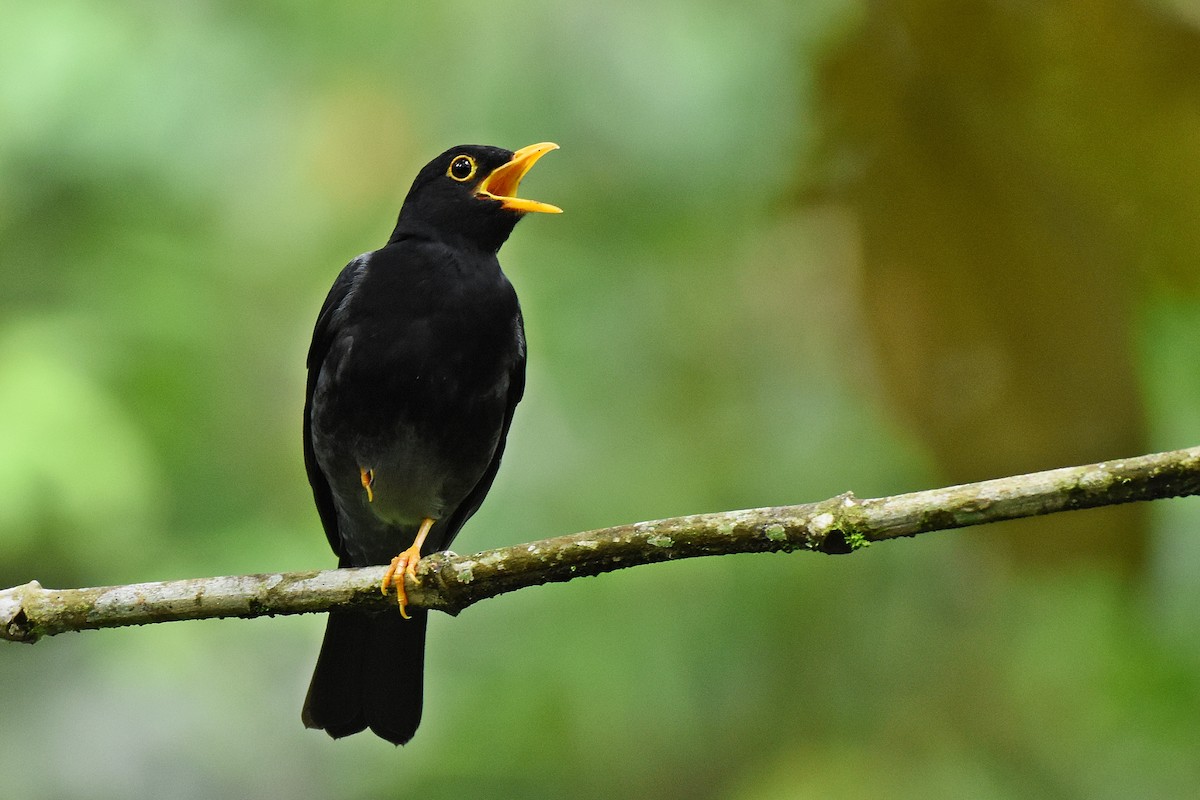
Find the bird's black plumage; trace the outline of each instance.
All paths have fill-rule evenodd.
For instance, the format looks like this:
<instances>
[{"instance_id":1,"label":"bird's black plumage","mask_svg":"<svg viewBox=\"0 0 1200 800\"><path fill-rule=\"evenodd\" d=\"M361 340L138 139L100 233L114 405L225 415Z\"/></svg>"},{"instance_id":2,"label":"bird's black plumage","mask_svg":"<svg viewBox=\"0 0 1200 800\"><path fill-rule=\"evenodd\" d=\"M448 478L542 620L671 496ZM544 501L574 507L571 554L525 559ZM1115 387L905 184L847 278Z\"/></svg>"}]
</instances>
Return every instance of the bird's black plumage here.
<instances>
[{"instance_id":1,"label":"bird's black plumage","mask_svg":"<svg viewBox=\"0 0 1200 800\"><path fill-rule=\"evenodd\" d=\"M421 553L445 549L487 495L497 472L516 405L524 392L526 351L522 315L515 291L501 270L496 254L524 212L559 210L513 196L522 175L552 144L516 151L473 145L451 148L422 168L406 197L388 244L351 261L335 281L318 316L309 353L304 425L304 458L320 519L341 567L385 564L412 544L423 519L434 520ZM367 729L399 745L410 740L420 722L426 610L413 608L411 620L395 612L375 615L332 612L302 716L306 725L339 737Z\"/></svg>"}]
</instances>

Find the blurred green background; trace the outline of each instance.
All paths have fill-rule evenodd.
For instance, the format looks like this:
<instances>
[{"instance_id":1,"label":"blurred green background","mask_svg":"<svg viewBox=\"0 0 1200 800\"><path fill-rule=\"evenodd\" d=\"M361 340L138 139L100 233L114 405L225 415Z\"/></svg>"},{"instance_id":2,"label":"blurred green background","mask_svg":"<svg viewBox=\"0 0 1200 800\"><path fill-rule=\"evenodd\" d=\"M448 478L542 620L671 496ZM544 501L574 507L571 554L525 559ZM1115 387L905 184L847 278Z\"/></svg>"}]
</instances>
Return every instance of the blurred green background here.
<instances>
[{"instance_id":1,"label":"blurred green background","mask_svg":"<svg viewBox=\"0 0 1200 800\"><path fill-rule=\"evenodd\" d=\"M820 499L849 489L864 497L1196 444L1200 439L1200 2L1021 3L944 0L681 2L550 3L109 3L0 1L0 585L76 586L332 566L299 455L304 358L312 323L330 282L350 257L383 244L416 169L452 143L562 145L530 174L523 191L567 211L523 222L501 255L526 310L531 375L500 476L487 503L455 544L463 552L645 518ZM57 637L32 648L0 645L0 798L252 797L1105 798L1190 796L1200 784L1200 545L1198 501L1182 499L882 544L850 557L742 556L653 566L499 598L431 623L424 726L403 750L364 735L337 742L302 728L298 713L325 621L319 617L190 623Z\"/></svg>"}]
</instances>

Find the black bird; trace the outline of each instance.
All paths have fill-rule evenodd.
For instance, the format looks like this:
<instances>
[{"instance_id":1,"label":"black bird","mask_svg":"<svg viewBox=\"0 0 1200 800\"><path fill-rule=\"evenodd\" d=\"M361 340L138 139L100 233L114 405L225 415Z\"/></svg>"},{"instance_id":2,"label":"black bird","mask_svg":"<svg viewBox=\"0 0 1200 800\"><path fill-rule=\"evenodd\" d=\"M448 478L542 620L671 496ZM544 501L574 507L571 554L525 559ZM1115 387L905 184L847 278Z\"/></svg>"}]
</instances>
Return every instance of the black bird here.
<instances>
[{"instance_id":1,"label":"black bird","mask_svg":"<svg viewBox=\"0 0 1200 800\"><path fill-rule=\"evenodd\" d=\"M368 729L398 746L412 739L421 719L426 609L405 610L404 575L412 575L421 555L447 548L468 518L480 507L496 476L512 417L524 389L526 351L522 317L516 293L501 269L496 254L525 212L560 213L558 207L515 197L519 182L535 162L558 145L546 142L515 151L467 144L449 149L420 170L402 206L395 229L384 247L353 259L337 277L318 316L309 353L304 425L305 464L319 515L340 567L392 564L381 590L395 584L401 613L332 612L302 714L304 724L338 738Z\"/></svg>"}]
</instances>

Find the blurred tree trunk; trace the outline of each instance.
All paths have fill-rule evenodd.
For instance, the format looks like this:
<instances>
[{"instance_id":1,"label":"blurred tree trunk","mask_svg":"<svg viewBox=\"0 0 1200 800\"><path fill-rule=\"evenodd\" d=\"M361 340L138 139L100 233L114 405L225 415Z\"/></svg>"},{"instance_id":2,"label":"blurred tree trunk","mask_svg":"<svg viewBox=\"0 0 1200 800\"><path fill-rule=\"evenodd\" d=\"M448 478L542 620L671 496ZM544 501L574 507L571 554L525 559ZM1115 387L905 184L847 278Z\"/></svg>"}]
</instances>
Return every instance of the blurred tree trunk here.
<instances>
[{"instance_id":1,"label":"blurred tree trunk","mask_svg":"<svg viewBox=\"0 0 1200 800\"><path fill-rule=\"evenodd\" d=\"M888 0L866 4L862 24L831 54L818 75L825 120L821 194L851 205L860 225L863 303L888 400L926 443L949 480L964 481L1138 453L1146 448L1144 412L1131 350L1134 317L1148 268L1176 284L1195 282L1196 210L1200 203L1200 35L1148 4L1105 2L1029 4L943 0ZM1146 543L1146 509L1125 507L1009 523L1001 548L1014 565L1060 568L1088 559L1134 576L1142 565Z\"/></svg>"}]
</instances>

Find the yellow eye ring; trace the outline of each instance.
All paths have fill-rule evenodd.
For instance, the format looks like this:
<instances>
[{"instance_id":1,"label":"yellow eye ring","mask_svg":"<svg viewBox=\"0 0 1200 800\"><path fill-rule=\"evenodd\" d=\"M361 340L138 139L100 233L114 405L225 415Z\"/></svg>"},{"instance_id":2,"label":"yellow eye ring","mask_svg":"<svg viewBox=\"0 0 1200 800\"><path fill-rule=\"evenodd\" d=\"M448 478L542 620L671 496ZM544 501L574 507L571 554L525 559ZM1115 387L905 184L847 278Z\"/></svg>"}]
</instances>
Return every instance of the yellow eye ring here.
<instances>
[{"instance_id":1,"label":"yellow eye ring","mask_svg":"<svg viewBox=\"0 0 1200 800\"><path fill-rule=\"evenodd\" d=\"M459 182L467 182L474 176L477 170L477 165L475 159L468 155L460 154L451 159L450 165L446 174L451 178Z\"/></svg>"}]
</instances>

